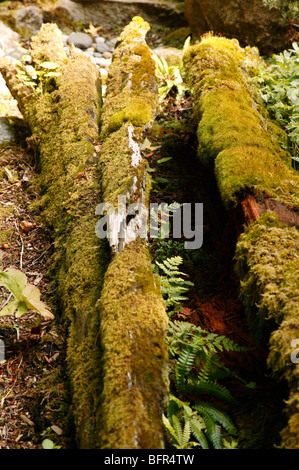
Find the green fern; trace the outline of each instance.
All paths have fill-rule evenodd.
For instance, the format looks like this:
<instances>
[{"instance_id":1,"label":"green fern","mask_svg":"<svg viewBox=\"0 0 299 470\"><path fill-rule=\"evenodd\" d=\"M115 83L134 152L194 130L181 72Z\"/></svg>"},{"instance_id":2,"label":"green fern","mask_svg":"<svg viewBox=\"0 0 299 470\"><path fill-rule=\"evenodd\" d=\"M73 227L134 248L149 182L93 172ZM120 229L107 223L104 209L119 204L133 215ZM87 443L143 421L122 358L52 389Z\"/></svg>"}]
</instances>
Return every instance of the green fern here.
<instances>
[{"instance_id":1,"label":"green fern","mask_svg":"<svg viewBox=\"0 0 299 470\"><path fill-rule=\"evenodd\" d=\"M230 446L229 442L223 440L223 430L233 437L236 433L236 429L231 419L221 410L204 400L214 397L223 402L236 404L237 402L226 387L218 382L219 378L231 374L230 370L223 365L218 354L223 351L239 351L246 350L227 337L208 332L197 326L188 323L175 320L169 322L167 336L168 349L171 357L174 361L173 369L175 385L180 398L186 396L199 397L191 409L188 404L172 396L168 409L168 415L174 416L180 407L184 407L185 419L187 419L186 409L189 408L188 419L190 423L190 431L202 448L212 447L218 449L224 446ZM237 444L235 441L232 448Z\"/></svg>"},{"instance_id":2,"label":"green fern","mask_svg":"<svg viewBox=\"0 0 299 470\"><path fill-rule=\"evenodd\" d=\"M183 262L182 256L174 256L174 257L165 259L161 262L156 261L156 265L160 270L163 274L160 275L160 283L161 291L169 316L173 315L177 311L181 308L181 302L189 299L184 294L188 292L190 286L193 286L193 283L185 279L186 274L180 271L179 267Z\"/></svg>"}]
</instances>

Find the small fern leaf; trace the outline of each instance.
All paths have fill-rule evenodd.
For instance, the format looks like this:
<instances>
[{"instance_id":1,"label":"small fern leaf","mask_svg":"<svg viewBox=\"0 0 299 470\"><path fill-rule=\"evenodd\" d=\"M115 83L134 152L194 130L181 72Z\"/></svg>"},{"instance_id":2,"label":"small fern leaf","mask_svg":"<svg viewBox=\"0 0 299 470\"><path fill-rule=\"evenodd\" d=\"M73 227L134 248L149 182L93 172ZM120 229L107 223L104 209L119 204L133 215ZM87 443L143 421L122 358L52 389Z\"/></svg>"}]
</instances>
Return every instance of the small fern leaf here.
<instances>
[{"instance_id":1,"label":"small fern leaf","mask_svg":"<svg viewBox=\"0 0 299 470\"><path fill-rule=\"evenodd\" d=\"M192 418L190 421L191 431L192 433L203 449L209 449L209 445L205 435L203 431L206 427L197 420L199 419Z\"/></svg>"},{"instance_id":2,"label":"small fern leaf","mask_svg":"<svg viewBox=\"0 0 299 470\"><path fill-rule=\"evenodd\" d=\"M181 424L177 415L173 415L172 418L173 426L175 433L177 437L177 441L180 446L182 445L183 439L183 432Z\"/></svg>"},{"instance_id":3,"label":"small fern leaf","mask_svg":"<svg viewBox=\"0 0 299 470\"><path fill-rule=\"evenodd\" d=\"M178 445L179 443L179 439L177 435L175 430L171 424L168 418L163 414L162 417L162 421L168 435L169 435L170 439L173 443Z\"/></svg>"},{"instance_id":4,"label":"small fern leaf","mask_svg":"<svg viewBox=\"0 0 299 470\"><path fill-rule=\"evenodd\" d=\"M236 400L231 394L226 387L214 381L209 380L205 382L190 382L186 384L185 389L186 393L194 393L208 395L212 395L215 397L233 404L237 404Z\"/></svg>"},{"instance_id":5,"label":"small fern leaf","mask_svg":"<svg viewBox=\"0 0 299 470\"><path fill-rule=\"evenodd\" d=\"M183 432L182 437L182 449L187 448L190 440L191 432L191 428L189 420L188 419L185 423Z\"/></svg>"},{"instance_id":6,"label":"small fern leaf","mask_svg":"<svg viewBox=\"0 0 299 470\"><path fill-rule=\"evenodd\" d=\"M201 414L202 418L203 418L206 425L206 429L208 437L212 444L214 449L222 449L222 437L221 430L220 426L215 423L208 413L202 411Z\"/></svg>"},{"instance_id":7,"label":"small fern leaf","mask_svg":"<svg viewBox=\"0 0 299 470\"><path fill-rule=\"evenodd\" d=\"M224 413L211 404L204 402L197 402L195 406L194 404L194 409L196 409L200 414L203 412L207 413L213 420L215 422L221 425L228 433L232 435L236 435L237 431L235 426L230 418Z\"/></svg>"}]
</instances>

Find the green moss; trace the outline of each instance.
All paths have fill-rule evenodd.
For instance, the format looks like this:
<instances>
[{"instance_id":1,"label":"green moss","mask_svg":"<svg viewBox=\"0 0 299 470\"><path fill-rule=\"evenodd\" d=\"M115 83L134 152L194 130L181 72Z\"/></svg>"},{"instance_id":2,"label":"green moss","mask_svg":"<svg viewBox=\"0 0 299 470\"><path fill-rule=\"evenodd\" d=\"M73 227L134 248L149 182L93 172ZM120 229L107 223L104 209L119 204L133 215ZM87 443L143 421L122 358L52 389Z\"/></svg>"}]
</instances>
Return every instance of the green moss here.
<instances>
[{"instance_id":1,"label":"green moss","mask_svg":"<svg viewBox=\"0 0 299 470\"><path fill-rule=\"evenodd\" d=\"M103 389L98 399L97 414L95 418L99 430L99 440L101 448L163 448L162 419L163 399L167 393L166 346L164 338L168 319L159 287L156 285L146 244L138 238L115 252L106 273L100 299L97 305L100 317L100 336L101 340ZM150 126L158 106L158 96L155 78L155 65L144 39L148 26L141 18L135 18L123 31L120 42L115 51L109 72L106 95L101 117L102 123L101 132L102 148L99 162L103 199L117 207L119 195L125 195L127 204L134 202L148 203L149 189L145 168L146 161L139 161L137 165L132 162L133 149L132 144L137 148L145 129Z\"/></svg>"},{"instance_id":2,"label":"green moss","mask_svg":"<svg viewBox=\"0 0 299 470\"><path fill-rule=\"evenodd\" d=\"M153 113L150 105L146 104L140 99L136 98L131 100L131 103L122 110L114 114L110 119L108 129L108 133L115 131L121 127L125 122L129 122L135 126L143 127L153 120Z\"/></svg>"},{"instance_id":3,"label":"green moss","mask_svg":"<svg viewBox=\"0 0 299 470\"><path fill-rule=\"evenodd\" d=\"M141 18L137 17L126 27L121 35L121 40L114 53L112 63L109 69L109 74L107 82L106 98L103 106L102 117L101 137L104 138L106 134L115 131L125 122L130 122L137 127L143 129L151 123L158 106L158 100L157 87L155 79L155 63L152 58L150 50L146 44L144 39L145 35L149 28L148 23L144 22Z\"/></svg>"},{"instance_id":4,"label":"green moss","mask_svg":"<svg viewBox=\"0 0 299 470\"><path fill-rule=\"evenodd\" d=\"M163 448L163 438L161 427L157 427L157 422L161 422L161 397L165 396L167 390L166 351L164 336L167 323L167 317L159 288L155 284L146 247L139 240L126 246L125 250L115 256L107 271L99 306L101 314L101 333L103 352L103 370L105 378L102 399L102 417L101 444L103 448ZM130 423L125 433L119 423Z\"/></svg>"},{"instance_id":5,"label":"green moss","mask_svg":"<svg viewBox=\"0 0 299 470\"><path fill-rule=\"evenodd\" d=\"M266 213L255 223L250 225L241 236L238 242L235 255L236 265L236 272L241 281L240 293L249 321L252 333L257 339L270 337L269 348L268 366L278 380L286 380L289 386L290 392L286 410L289 419L288 425L282 432L282 448L299 448L298 419L298 410L299 396L298 392L299 380L299 363L291 361L291 355L294 351L296 344L292 346L292 342L299 339L299 281L298 277L299 267L298 251L299 247L299 232L295 227L291 228L279 223L277 216L271 213Z\"/></svg>"},{"instance_id":6,"label":"green moss","mask_svg":"<svg viewBox=\"0 0 299 470\"><path fill-rule=\"evenodd\" d=\"M294 208L299 208L299 176L291 167L291 156L281 148L280 143L282 139L283 131L270 121L264 108L255 101L255 91L251 88L250 77L256 72L260 60L256 50L249 48L242 49L236 40L207 36L200 44L189 47L184 56L184 62L189 83L193 90L195 101L195 115L198 121L198 154L203 163L214 169L222 200L229 210L236 206L241 195L249 191L258 191Z\"/></svg>"}]
</instances>

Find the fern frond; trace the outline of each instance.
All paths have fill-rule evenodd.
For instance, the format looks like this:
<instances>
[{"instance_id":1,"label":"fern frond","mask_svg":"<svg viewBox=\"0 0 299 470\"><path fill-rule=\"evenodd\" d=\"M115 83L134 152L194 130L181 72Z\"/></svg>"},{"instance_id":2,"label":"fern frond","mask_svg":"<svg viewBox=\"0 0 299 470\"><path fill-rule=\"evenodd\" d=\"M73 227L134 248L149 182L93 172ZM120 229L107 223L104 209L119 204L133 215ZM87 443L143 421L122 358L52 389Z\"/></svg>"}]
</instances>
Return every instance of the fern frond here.
<instances>
[{"instance_id":1,"label":"fern frond","mask_svg":"<svg viewBox=\"0 0 299 470\"><path fill-rule=\"evenodd\" d=\"M179 391L182 390L185 384L185 379L188 375L194 362L195 357L195 353L193 349L193 348L186 347L181 353L177 360L176 366L175 369L175 374L177 386Z\"/></svg>"},{"instance_id":2,"label":"fern frond","mask_svg":"<svg viewBox=\"0 0 299 470\"><path fill-rule=\"evenodd\" d=\"M173 426L171 424L169 419L163 414L162 417L162 421L165 428L170 439L173 443L174 445L178 445L179 444L179 440L175 430Z\"/></svg>"},{"instance_id":3,"label":"fern frond","mask_svg":"<svg viewBox=\"0 0 299 470\"><path fill-rule=\"evenodd\" d=\"M188 393L193 393L210 396L211 395L222 400L235 404L237 403L236 399L233 397L226 387L214 381L209 380L205 382L193 382L189 381L185 386L184 390Z\"/></svg>"},{"instance_id":4,"label":"fern frond","mask_svg":"<svg viewBox=\"0 0 299 470\"><path fill-rule=\"evenodd\" d=\"M209 414L209 415L213 421L221 425L229 434L234 435L235 435L237 431L235 426L231 419L223 412L218 409L214 406L208 403L204 402L198 402L194 405L194 409L196 409L200 414L205 413Z\"/></svg>"},{"instance_id":5,"label":"fern frond","mask_svg":"<svg viewBox=\"0 0 299 470\"><path fill-rule=\"evenodd\" d=\"M198 419L193 417L190 421L191 431L194 436L197 440L203 449L208 449L209 445L205 435L203 431L204 429L205 431L206 427L204 423L200 423Z\"/></svg>"},{"instance_id":6,"label":"fern frond","mask_svg":"<svg viewBox=\"0 0 299 470\"><path fill-rule=\"evenodd\" d=\"M172 421L174 430L177 437L178 445L182 446L183 436L183 432L181 424L177 415L173 415L172 417Z\"/></svg>"}]
</instances>

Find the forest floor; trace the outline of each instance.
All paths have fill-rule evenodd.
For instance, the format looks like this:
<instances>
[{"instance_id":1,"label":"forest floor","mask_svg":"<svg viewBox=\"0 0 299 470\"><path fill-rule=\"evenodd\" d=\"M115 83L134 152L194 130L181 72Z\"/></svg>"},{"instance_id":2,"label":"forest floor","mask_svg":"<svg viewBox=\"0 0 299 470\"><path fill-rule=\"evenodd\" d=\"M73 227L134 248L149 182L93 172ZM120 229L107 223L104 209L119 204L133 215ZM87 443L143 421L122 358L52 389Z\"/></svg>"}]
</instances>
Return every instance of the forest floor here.
<instances>
[{"instance_id":1,"label":"forest floor","mask_svg":"<svg viewBox=\"0 0 299 470\"><path fill-rule=\"evenodd\" d=\"M233 221L223 211L214 178L210 172L201 166L196 156L196 137L191 117L192 105L191 99L185 99L177 106L171 97L158 117L147 137L155 150L143 152L153 171L152 202L204 203L204 243L200 250L182 250L182 243L151 241L153 262L159 258L159 253L175 255L180 254L185 259L183 268L194 285L176 318L193 323L209 331L228 336L249 350L243 353L231 353L223 356L224 363L244 380L232 379L226 384L239 403L237 408L230 410L240 432L238 438L240 448L270 448L279 441L279 431L282 425L281 417L283 389L268 377L266 365L267 349L253 342L248 333L247 322L238 295L237 283L233 273L232 257L237 235ZM30 312L19 318L0 317L0 336L5 346L5 360L0 366L0 449L41 449L43 439L50 438L58 448L72 448L72 425L68 417L69 398L65 358L67 333L57 322L40 320L36 314ZM1 201L1 239L0 254L2 261L2 270L12 267L20 269L26 274L28 281L40 288L42 299L57 313L60 307L53 305L52 288L47 274L54 247L49 230L43 224L39 214L32 209L32 203L40 197L32 183L37 176L37 165L33 154L27 149L25 140L28 130L12 99L9 105L17 133L17 142L0 146L0 168L7 168L11 177L1 179L0 195ZM9 294L1 287L0 310L9 301ZM154 47L157 36L153 35L150 45ZM246 383L256 383L255 388L247 388ZM170 157L167 162L160 164L159 160Z\"/></svg>"}]
</instances>

